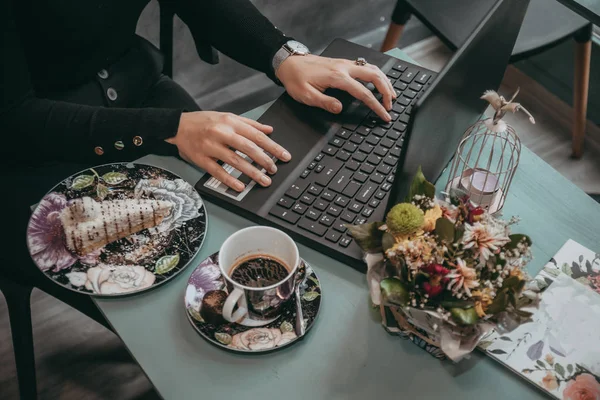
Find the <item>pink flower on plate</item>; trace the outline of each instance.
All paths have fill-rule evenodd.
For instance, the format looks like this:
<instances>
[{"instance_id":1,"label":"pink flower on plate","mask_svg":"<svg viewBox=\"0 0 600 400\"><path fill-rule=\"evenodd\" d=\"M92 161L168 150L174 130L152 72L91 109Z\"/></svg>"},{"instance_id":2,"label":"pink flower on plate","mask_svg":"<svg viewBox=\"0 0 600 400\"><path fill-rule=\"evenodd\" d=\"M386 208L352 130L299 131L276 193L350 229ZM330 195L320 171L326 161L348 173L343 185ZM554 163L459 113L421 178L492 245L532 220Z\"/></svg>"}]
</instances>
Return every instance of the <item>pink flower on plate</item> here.
<instances>
[{"instance_id":1,"label":"pink flower on plate","mask_svg":"<svg viewBox=\"0 0 600 400\"><path fill-rule=\"evenodd\" d=\"M465 232L463 237L464 247L466 249L473 248L480 258L482 262L486 260L503 246L511 241L506 235L504 229L500 229L491 225L478 222L472 225L465 223Z\"/></svg>"},{"instance_id":2,"label":"pink flower on plate","mask_svg":"<svg viewBox=\"0 0 600 400\"><path fill-rule=\"evenodd\" d=\"M446 276L450 281L448 285L448 290L451 290L455 295L462 290L465 292L467 296L471 297L471 289L479 286L477 274L475 269L468 267L466 263L461 259L456 259L456 269L453 270ZM459 298L463 296L460 294Z\"/></svg>"},{"instance_id":3,"label":"pink flower on plate","mask_svg":"<svg viewBox=\"0 0 600 400\"><path fill-rule=\"evenodd\" d=\"M577 376L574 380L570 380L563 392L563 398L566 400L600 400L600 384L592 374L584 373Z\"/></svg>"},{"instance_id":4,"label":"pink flower on plate","mask_svg":"<svg viewBox=\"0 0 600 400\"><path fill-rule=\"evenodd\" d=\"M600 294L600 275L595 275L597 276L588 276L587 278L594 291Z\"/></svg>"}]
</instances>

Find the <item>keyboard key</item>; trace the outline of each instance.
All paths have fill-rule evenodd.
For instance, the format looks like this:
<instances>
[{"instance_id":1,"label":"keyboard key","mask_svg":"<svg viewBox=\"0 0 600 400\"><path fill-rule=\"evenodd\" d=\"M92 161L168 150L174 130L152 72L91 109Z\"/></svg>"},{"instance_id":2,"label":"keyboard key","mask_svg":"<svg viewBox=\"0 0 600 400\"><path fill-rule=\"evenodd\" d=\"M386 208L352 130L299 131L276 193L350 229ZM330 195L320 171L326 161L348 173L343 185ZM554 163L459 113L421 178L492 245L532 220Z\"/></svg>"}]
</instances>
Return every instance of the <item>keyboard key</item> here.
<instances>
[{"instance_id":1,"label":"keyboard key","mask_svg":"<svg viewBox=\"0 0 600 400\"><path fill-rule=\"evenodd\" d=\"M387 182L392 183L393 183L394 179L394 175L389 175L387 179Z\"/></svg>"},{"instance_id":2,"label":"keyboard key","mask_svg":"<svg viewBox=\"0 0 600 400\"><path fill-rule=\"evenodd\" d=\"M379 173L376 173L371 176L371 181L376 182L374 183L380 184L384 182L386 178L385 176Z\"/></svg>"},{"instance_id":3,"label":"keyboard key","mask_svg":"<svg viewBox=\"0 0 600 400\"><path fill-rule=\"evenodd\" d=\"M311 171L307 169L306 170L305 169L301 175L301 178L305 178L303 179L307 178Z\"/></svg>"},{"instance_id":4,"label":"keyboard key","mask_svg":"<svg viewBox=\"0 0 600 400\"><path fill-rule=\"evenodd\" d=\"M402 72L392 69L386 75L391 78L396 79L398 79L400 77L401 73Z\"/></svg>"},{"instance_id":5,"label":"keyboard key","mask_svg":"<svg viewBox=\"0 0 600 400\"><path fill-rule=\"evenodd\" d=\"M372 117L368 117L364 122L363 120L363 125L369 127L369 128L373 128L377 126L379 120L377 119L379 118Z\"/></svg>"},{"instance_id":6,"label":"keyboard key","mask_svg":"<svg viewBox=\"0 0 600 400\"><path fill-rule=\"evenodd\" d=\"M318 162L322 160L324 156L324 155L325 154L321 153L317 155L314 160Z\"/></svg>"},{"instance_id":7,"label":"keyboard key","mask_svg":"<svg viewBox=\"0 0 600 400\"><path fill-rule=\"evenodd\" d=\"M336 217L339 216L342 211L342 207L336 205L332 205L328 208L327 213L329 214Z\"/></svg>"},{"instance_id":8,"label":"keyboard key","mask_svg":"<svg viewBox=\"0 0 600 400\"><path fill-rule=\"evenodd\" d=\"M420 83L420 84L424 84L428 82L431 77L431 76L429 73L423 72L417 75L416 81Z\"/></svg>"},{"instance_id":9,"label":"keyboard key","mask_svg":"<svg viewBox=\"0 0 600 400\"><path fill-rule=\"evenodd\" d=\"M362 204L355 201L354 201L349 205L348 210L356 213L360 213L363 208L363 206Z\"/></svg>"},{"instance_id":10,"label":"keyboard key","mask_svg":"<svg viewBox=\"0 0 600 400\"><path fill-rule=\"evenodd\" d=\"M342 196L338 196L335 201L335 205L336 204L342 207L345 207L349 201L350 200L346 197Z\"/></svg>"},{"instance_id":11,"label":"keyboard key","mask_svg":"<svg viewBox=\"0 0 600 400\"><path fill-rule=\"evenodd\" d=\"M346 223L342 221L337 221L333 224L332 228L337 231L343 233L344 233L347 229L345 225Z\"/></svg>"},{"instance_id":12,"label":"keyboard key","mask_svg":"<svg viewBox=\"0 0 600 400\"><path fill-rule=\"evenodd\" d=\"M380 200L384 199L387 193L384 191L380 190L375 194L375 198L379 200Z\"/></svg>"},{"instance_id":13,"label":"keyboard key","mask_svg":"<svg viewBox=\"0 0 600 400\"><path fill-rule=\"evenodd\" d=\"M370 145L367 143L363 143L358 149L364 153L369 154L373 151L374 147L375 146Z\"/></svg>"},{"instance_id":14,"label":"keyboard key","mask_svg":"<svg viewBox=\"0 0 600 400\"><path fill-rule=\"evenodd\" d=\"M328 229L324 226L318 223L307 218L302 218L302 219L298 225L299 227L308 231L318 236L323 236L327 230Z\"/></svg>"},{"instance_id":15,"label":"keyboard key","mask_svg":"<svg viewBox=\"0 0 600 400\"><path fill-rule=\"evenodd\" d=\"M341 233L337 232L334 230L329 230L325 236L326 239L334 243L337 243L341 236Z\"/></svg>"},{"instance_id":16,"label":"keyboard key","mask_svg":"<svg viewBox=\"0 0 600 400\"><path fill-rule=\"evenodd\" d=\"M412 106L409 106L408 108L407 106L404 113L407 115L411 115L412 110Z\"/></svg>"},{"instance_id":17,"label":"keyboard key","mask_svg":"<svg viewBox=\"0 0 600 400\"><path fill-rule=\"evenodd\" d=\"M359 192L356 198L356 200L362 203L368 203L370 199L374 193L377 188L377 185L373 183L365 183Z\"/></svg>"},{"instance_id":18,"label":"keyboard key","mask_svg":"<svg viewBox=\"0 0 600 400\"><path fill-rule=\"evenodd\" d=\"M380 200L378 200L375 198L374 198L369 202L369 206L375 209L376 208L379 206L380 202Z\"/></svg>"},{"instance_id":19,"label":"keyboard key","mask_svg":"<svg viewBox=\"0 0 600 400\"><path fill-rule=\"evenodd\" d=\"M366 140L366 143L373 145L377 145L378 144L380 139L377 136L373 135L369 135Z\"/></svg>"},{"instance_id":20,"label":"keyboard key","mask_svg":"<svg viewBox=\"0 0 600 400\"><path fill-rule=\"evenodd\" d=\"M396 131L402 132L406 131L407 125L401 121L400 120L396 122L393 127Z\"/></svg>"},{"instance_id":21,"label":"keyboard key","mask_svg":"<svg viewBox=\"0 0 600 400\"><path fill-rule=\"evenodd\" d=\"M370 208L366 207L362 212L361 214L365 217L370 217L374 211L372 208Z\"/></svg>"},{"instance_id":22,"label":"keyboard key","mask_svg":"<svg viewBox=\"0 0 600 400\"><path fill-rule=\"evenodd\" d=\"M393 147L395 142L388 138L385 138L380 141L380 145L386 148L391 148Z\"/></svg>"},{"instance_id":23,"label":"keyboard key","mask_svg":"<svg viewBox=\"0 0 600 400\"><path fill-rule=\"evenodd\" d=\"M316 221L320 218L321 213L313 209L309 209L305 216L310 219Z\"/></svg>"},{"instance_id":24,"label":"keyboard key","mask_svg":"<svg viewBox=\"0 0 600 400\"><path fill-rule=\"evenodd\" d=\"M396 95L396 98L399 98L401 96L402 92L403 91L397 90L399 89L394 88L394 91Z\"/></svg>"},{"instance_id":25,"label":"keyboard key","mask_svg":"<svg viewBox=\"0 0 600 400\"><path fill-rule=\"evenodd\" d=\"M382 158L374 154L372 154L367 158L367 162L375 166L379 165L380 161L381 163Z\"/></svg>"},{"instance_id":26,"label":"keyboard key","mask_svg":"<svg viewBox=\"0 0 600 400\"><path fill-rule=\"evenodd\" d=\"M336 158L341 160L343 161L347 161L351 156L351 154L343 150L341 151L339 151L336 157Z\"/></svg>"},{"instance_id":27,"label":"keyboard key","mask_svg":"<svg viewBox=\"0 0 600 400\"><path fill-rule=\"evenodd\" d=\"M317 166L317 162L313 161L314 162L311 162L307 168L310 170L312 170Z\"/></svg>"},{"instance_id":28,"label":"keyboard key","mask_svg":"<svg viewBox=\"0 0 600 400\"><path fill-rule=\"evenodd\" d=\"M308 189L308 193L312 194L316 196L317 196L321 193L323 189L321 187L314 185L310 185L310 186Z\"/></svg>"},{"instance_id":29,"label":"keyboard key","mask_svg":"<svg viewBox=\"0 0 600 400\"><path fill-rule=\"evenodd\" d=\"M338 137L334 137L329 141L329 145L330 144L336 147L341 147L344 143L345 141L342 139Z\"/></svg>"},{"instance_id":30,"label":"keyboard key","mask_svg":"<svg viewBox=\"0 0 600 400\"><path fill-rule=\"evenodd\" d=\"M392 185L389 183L384 183L381 187L382 190L387 192L388 191L389 191Z\"/></svg>"},{"instance_id":31,"label":"keyboard key","mask_svg":"<svg viewBox=\"0 0 600 400\"><path fill-rule=\"evenodd\" d=\"M388 149L382 146L377 146L374 151L374 154L378 155L382 157L383 157L387 154L388 150Z\"/></svg>"},{"instance_id":32,"label":"keyboard key","mask_svg":"<svg viewBox=\"0 0 600 400\"><path fill-rule=\"evenodd\" d=\"M391 155L389 155L385 157L383 161L384 161L384 163L392 167L396 165L398 158Z\"/></svg>"},{"instance_id":33,"label":"keyboard key","mask_svg":"<svg viewBox=\"0 0 600 400\"><path fill-rule=\"evenodd\" d=\"M348 211L342 212L341 219L347 223L351 224L354 220L356 218L356 214L353 213ZM334 228L335 229L336 229L335 225Z\"/></svg>"},{"instance_id":34,"label":"keyboard key","mask_svg":"<svg viewBox=\"0 0 600 400\"><path fill-rule=\"evenodd\" d=\"M358 127L358 123L346 122L344 122L342 126L343 129L347 130L352 132L353 131ZM353 116L353 120L358 121L360 121L360 118L355 116Z\"/></svg>"},{"instance_id":35,"label":"keyboard key","mask_svg":"<svg viewBox=\"0 0 600 400\"><path fill-rule=\"evenodd\" d=\"M325 214L320 218L319 223L324 225L328 227L332 225L334 221L334 218Z\"/></svg>"},{"instance_id":36,"label":"keyboard key","mask_svg":"<svg viewBox=\"0 0 600 400\"><path fill-rule=\"evenodd\" d=\"M414 80L415 76L418 72L419 71L415 69L411 67L410 67L401 75L400 80L405 83L410 84Z\"/></svg>"},{"instance_id":37,"label":"keyboard key","mask_svg":"<svg viewBox=\"0 0 600 400\"><path fill-rule=\"evenodd\" d=\"M352 134L351 131L341 128L335 135L345 139L349 138L351 135Z\"/></svg>"},{"instance_id":38,"label":"keyboard key","mask_svg":"<svg viewBox=\"0 0 600 400\"><path fill-rule=\"evenodd\" d=\"M359 183L363 183L368 180L369 176L363 173L359 172L356 172L352 177L352 179L359 182Z\"/></svg>"},{"instance_id":39,"label":"keyboard key","mask_svg":"<svg viewBox=\"0 0 600 400\"><path fill-rule=\"evenodd\" d=\"M361 165L360 170L366 173L366 174L370 174L374 171L375 167L369 164L365 164L367 163Z\"/></svg>"},{"instance_id":40,"label":"keyboard key","mask_svg":"<svg viewBox=\"0 0 600 400\"><path fill-rule=\"evenodd\" d=\"M370 133L372 128L364 126L360 126L356 131L356 133L363 136L368 136Z\"/></svg>"},{"instance_id":41,"label":"keyboard key","mask_svg":"<svg viewBox=\"0 0 600 400\"><path fill-rule=\"evenodd\" d=\"M411 99L407 97L402 96L396 101L400 104L406 106L410 105L412 99Z\"/></svg>"},{"instance_id":42,"label":"keyboard key","mask_svg":"<svg viewBox=\"0 0 600 400\"><path fill-rule=\"evenodd\" d=\"M390 111L389 114L391 116L391 120L394 121L395 121L399 118L400 114L393 111Z\"/></svg>"},{"instance_id":43,"label":"keyboard key","mask_svg":"<svg viewBox=\"0 0 600 400\"><path fill-rule=\"evenodd\" d=\"M415 91L411 90L407 90L402 94L405 96L411 99L415 98L417 94Z\"/></svg>"},{"instance_id":44,"label":"keyboard key","mask_svg":"<svg viewBox=\"0 0 600 400\"><path fill-rule=\"evenodd\" d=\"M328 207L329 203L326 201L319 199L317 199L313 205L313 207L320 211L325 211Z\"/></svg>"},{"instance_id":45,"label":"keyboard key","mask_svg":"<svg viewBox=\"0 0 600 400\"><path fill-rule=\"evenodd\" d=\"M324 169L324 165L320 164L318 164L315 170L318 174L319 173Z\"/></svg>"},{"instance_id":46,"label":"keyboard key","mask_svg":"<svg viewBox=\"0 0 600 400\"><path fill-rule=\"evenodd\" d=\"M336 196L337 195L333 192L329 190L325 190L322 195L321 197L326 200L328 201L332 201Z\"/></svg>"},{"instance_id":47,"label":"keyboard key","mask_svg":"<svg viewBox=\"0 0 600 400\"><path fill-rule=\"evenodd\" d=\"M348 247L352 241L353 240L349 237L345 236L340 240L339 245L345 248L346 247Z\"/></svg>"},{"instance_id":48,"label":"keyboard key","mask_svg":"<svg viewBox=\"0 0 600 400\"><path fill-rule=\"evenodd\" d=\"M383 98L383 95L380 93L374 93L374 97L375 97L377 101L381 103Z\"/></svg>"},{"instance_id":49,"label":"keyboard key","mask_svg":"<svg viewBox=\"0 0 600 400\"><path fill-rule=\"evenodd\" d=\"M395 130L390 130L387 135L388 138L394 141L394 142L398 140L402 135L401 133Z\"/></svg>"},{"instance_id":50,"label":"keyboard key","mask_svg":"<svg viewBox=\"0 0 600 400\"><path fill-rule=\"evenodd\" d=\"M407 124L408 124L409 118L410 120L410 115L409 115L405 113L400 116L399 121L404 123Z\"/></svg>"},{"instance_id":51,"label":"keyboard key","mask_svg":"<svg viewBox=\"0 0 600 400\"><path fill-rule=\"evenodd\" d=\"M294 213L291 211L276 205L276 206L268 213L295 225L300 218L299 214Z\"/></svg>"},{"instance_id":52,"label":"keyboard key","mask_svg":"<svg viewBox=\"0 0 600 400\"><path fill-rule=\"evenodd\" d=\"M346 168L347 168L353 171L356 171L359 167L360 165L357 161L353 160L352 160L345 164Z\"/></svg>"},{"instance_id":53,"label":"keyboard key","mask_svg":"<svg viewBox=\"0 0 600 400\"><path fill-rule=\"evenodd\" d=\"M357 152L351 157L355 160L359 162L363 162L367 157L368 156L364 153L360 152Z\"/></svg>"},{"instance_id":54,"label":"keyboard key","mask_svg":"<svg viewBox=\"0 0 600 400\"><path fill-rule=\"evenodd\" d=\"M327 186L333 177L343 165L341 161L334 159L333 160L329 160L328 165L324 168L323 172L319 174L315 181L318 184L322 186Z\"/></svg>"},{"instance_id":55,"label":"keyboard key","mask_svg":"<svg viewBox=\"0 0 600 400\"><path fill-rule=\"evenodd\" d=\"M390 151L390 155L397 157L399 157L401 152L401 148L400 146L396 146Z\"/></svg>"},{"instance_id":56,"label":"keyboard key","mask_svg":"<svg viewBox=\"0 0 600 400\"><path fill-rule=\"evenodd\" d=\"M393 122L388 122L380 121L379 124L379 126L385 129L389 129L393 126Z\"/></svg>"},{"instance_id":57,"label":"keyboard key","mask_svg":"<svg viewBox=\"0 0 600 400\"><path fill-rule=\"evenodd\" d=\"M402 114L405 110L405 106L397 103L393 105L392 110L393 111L399 114Z\"/></svg>"},{"instance_id":58,"label":"keyboard key","mask_svg":"<svg viewBox=\"0 0 600 400\"><path fill-rule=\"evenodd\" d=\"M360 189L361 185L355 182L350 182L347 186L342 193L344 195L350 197L354 197L354 196L359 189Z\"/></svg>"},{"instance_id":59,"label":"keyboard key","mask_svg":"<svg viewBox=\"0 0 600 400\"><path fill-rule=\"evenodd\" d=\"M350 141L354 143L359 144L363 142L364 138L364 137L359 135L355 133L350 137Z\"/></svg>"},{"instance_id":60,"label":"keyboard key","mask_svg":"<svg viewBox=\"0 0 600 400\"><path fill-rule=\"evenodd\" d=\"M300 197L300 201L305 204L310 205L315 201L316 197L306 193Z\"/></svg>"},{"instance_id":61,"label":"keyboard key","mask_svg":"<svg viewBox=\"0 0 600 400\"><path fill-rule=\"evenodd\" d=\"M350 153L353 153L359 147L355 144L350 142L348 142L343 146L343 150L344 150Z\"/></svg>"},{"instance_id":62,"label":"keyboard key","mask_svg":"<svg viewBox=\"0 0 600 400\"><path fill-rule=\"evenodd\" d=\"M337 152L338 150L336 147L332 146L326 146L323 150L324 153L330 155L330 156L334 156Z\"/></svg>"},{"instance_id":63,"label":"keyboard key","mask_svg":"<svg viewBox=\"0 0 600 400\"><path fill-rule=\"evenodd\" d=\"M412 90L416 92L418 92L422 89L423 85L419 83L416 82L418 81L415 81L408 87Z\"/></svg>"},{"instance_id":64,"label":"keyboard key","mask_svg":"<svg viewBox=\"0 0 600 400\"><path fill-rule=\"evenodd\" d=\"M397 71L404 72L407 68L407 66L399 62L392 67L395 70L399 70Z\"/></svg>"},{"instance_id":65,"label":"keyboard key","mask_svg":"<svg viewBox=\"0 0 600 400\"><path fill-rule=\"evenodd\" d=\"M379 136L377 137L382 137L386 135L387 131L387 130L381 127L376 127L370 132L374 135Z\"/></svg>"},{"instance_id":66,"label":"keyboard key","mask_svg":"<svg viewBox=\"0 0 600 400\"><path fill-rule=\"evenodd\" d=\"M285 194L295 200L299 198L309 185L309 182L308 182L304 180L298 180L287 190Z\"/></svg>"},{"instance_id":67,"label":"keyboard key","mask_svg":"<svg viewBox=\"0 0 600 400\"><path fill-rule=\"evenodd\" d=\"M392 170L391 166L387 165L384 163L378 166L377 171L384 175L388 175L391 171Z\"/></svg>"},{"instance_id":68,"label":"keyboard key","mask_svg":"<svg viewBox=\"0 0 600 400\"><path fill-rule=\"evenodd\" d=\"M363 217L360 217L356 219L355 222L356 225L361 225L365 223L366 223L367 219Z\"/></svg>"},{"instance_id":69,"label":"keyboard key","mask_svg":"<svg viewBox=\"0 0 600 400\"><path fill-rule=\"evenodd\" d=\"M301 215L305 213L307 209L307 206L303 204L299 203L296 203L293 208L293 211Z\"/></svg>"},{"instance_id":70,"label":"keyboard key","mask_svg":"<svg viewBox=\"0 0 600 400\"><path fill-rule=\"evenodd\" d=\"M350 181L353 172L343 167L336 175L331 182L328 187L332 190L336 192L341 193Z\"/></svg>"},{"instance_id":71,"label":"keyboard key","mask_svg":"<svg viewBox=\"0 0 600 400\"><path fill-rule=\"evenodd\" d=\"M402 91L406 90L408 85L405 83L399 80L394 84L394 88L398 89L398 90Z\"/></svg>"}]
</instances>

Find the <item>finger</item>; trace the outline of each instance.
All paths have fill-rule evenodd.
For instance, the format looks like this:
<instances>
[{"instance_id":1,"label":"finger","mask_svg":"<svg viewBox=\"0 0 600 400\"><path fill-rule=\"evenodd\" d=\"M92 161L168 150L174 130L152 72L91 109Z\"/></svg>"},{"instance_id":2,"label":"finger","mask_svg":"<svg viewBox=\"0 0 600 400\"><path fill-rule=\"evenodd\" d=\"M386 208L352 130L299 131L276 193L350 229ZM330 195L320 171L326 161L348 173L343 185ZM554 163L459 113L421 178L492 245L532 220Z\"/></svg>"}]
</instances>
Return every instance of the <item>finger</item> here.
<instances>
[{"instance_id":1,"label":"finger","mask_svg":"<svg viewBox=\"0 0 600 400\"><path fill-rule=\"evenodd\" d=\"M273 129L273 127L272 126L263 124L255 120L241 116L238 116L239 119L252 126L257 129L266 134L268 134L272 133Z\"/></svg>"},{"instance_id":2,"label":"finger","mask_svg":"<svg viewBox=\"0 0 600 400\"><path fill-rule=\"evenodd\" d=\"M265 174L255 167L249 162L238 154L230 149L223 148L216 152L216 156L239 171L246 175L258 183L262 186L266 187L271 184L271 179Z\"/></svg>"},{"instance_id":3,"label":"finger","mask_svg":"<svg viewBox=\"0 0 600 400\"><path fill-rule=\"evenodd\" d=\"M226 185L231 188L239 192L241 192L245 189L245 185L240 181L232 176L220 165L214 160L209 158L205 158L204 160L194 161L194 163L201 167L205 169L206 172Z\"/></svg>"},{"instance_id":4,"label":"finger","mask_svg":"<svg viewBox=\"0 0 600 400\"><path fill-rule=\"evenodd\" d=\"M387 111L392 109L392 99L395 94L392 87L390 89L390 83L386 76L376 66L370 65L364 66L353 66L349 72L352 77L368 82L372 82L383 97L383 104Z\"/></svg>"},{"instance_id":5,"label":"finger","mask_svg":"<svg viewBox=\"0 0 600 400\"><path fill-rule=\"evenodd\" d=\"M346 91L364 103L372 110L383 120L388 122L392 119L381 103L376 99L371 91L354 79L348 76L348 78L343 80L335 81L332 86Z\"/></svg>"},{"instance_id":6,"label":"finger","mask_svg":"<svg viewBox=\"0 0 600 400\"><path fill-rule=\"evenodd\" d=\"M337 99L333 97L326 95L315 88L307 84L305 96L305 104L321 108L334 114L339 114L342 110L343 107L341 102Z\"/></svg>"},{"instance_id":7,"label":"finger","mask_svg":"<svg viewBox=\"0 0 600 400\"><path fill-rule=\"evenodd\" d=\"M275 173L277 169L274 163L268 155L264 153L264 150L279 159L285 162L289 161L291 157L290 153L285 149L259 130L242 121L238 121L233 127L240 138L244 138L248 143L241 142L237 138L233 137L231 139L236 145L229 143L234 147L246 154L265 168L271 173ZM250 153L247 152L235 146L237 145L244 146Z\"/></svg>"}]
</instances>

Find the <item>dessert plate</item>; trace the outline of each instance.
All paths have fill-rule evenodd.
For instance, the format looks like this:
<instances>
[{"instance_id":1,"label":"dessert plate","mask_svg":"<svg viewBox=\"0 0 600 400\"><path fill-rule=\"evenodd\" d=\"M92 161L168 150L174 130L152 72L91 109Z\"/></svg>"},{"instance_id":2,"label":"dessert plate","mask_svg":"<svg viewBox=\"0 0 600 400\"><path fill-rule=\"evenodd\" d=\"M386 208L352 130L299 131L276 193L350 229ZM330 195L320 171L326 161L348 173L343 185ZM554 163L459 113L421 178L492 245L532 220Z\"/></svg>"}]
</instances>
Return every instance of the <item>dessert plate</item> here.
<instances>
[{"instance_id":1,"label":"dessert plate","mask_svg":"<svg viewBox=\"0 0 600 400\"><path fill-rule=\"evenodd\" d=\"M117 296L135 293L153 288L166 282L185 269L201 247L206 231L207 219L203 202L194 188L176 175L158 167L129 163L114 163L91 168L71 176L54 187L37 205L30 219L27 232L27 244L33 261L47 277L67 289L96 296Z\"/></svg>"},{"instance_id":2,"label":"dessert plate","mask_svg":"<svg viewBox=\"0 0 600 400\"><path fill-rule=\"evenodd\" d=\"M302 339L313 326L320 309L322 292L320 282L313 269L303 260L306 271L305 279L300 283L300 301L302 312L302 322L297 317L295 295L283 306L281 314L276 320L261 327L254 327L233 323L226 322L221 315L223 304L230 290L227 285L218 265L218 251L200 263L192 273L188 281L184 298L184 303L188 319L196 331L210 343L230 351L242 353L261 353L268 352L292 345ZM302 331L297 328L300 322L305 326L303 334L295 333Z\"/></svg>"}]
</instances>

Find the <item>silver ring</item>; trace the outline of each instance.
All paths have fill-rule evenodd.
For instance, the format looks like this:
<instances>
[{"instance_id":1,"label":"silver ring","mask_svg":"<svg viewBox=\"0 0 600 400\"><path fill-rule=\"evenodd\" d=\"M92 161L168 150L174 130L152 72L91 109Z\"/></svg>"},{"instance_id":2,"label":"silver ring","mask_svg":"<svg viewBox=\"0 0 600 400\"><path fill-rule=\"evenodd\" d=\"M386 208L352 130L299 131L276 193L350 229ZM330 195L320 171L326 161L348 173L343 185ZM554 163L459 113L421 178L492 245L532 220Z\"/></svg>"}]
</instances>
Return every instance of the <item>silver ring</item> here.
<instances>
[{"instance_id":1,"label":"silver ring","mask_svg":"<svg viewBox=\"0 0 600 400\"><path fill-rule=\"evenodd\" d=\"M365 66L367 63L366 59L362 57L358 57L355 61L355 64L359 66Z\"/></svg>"}]
</instances>

